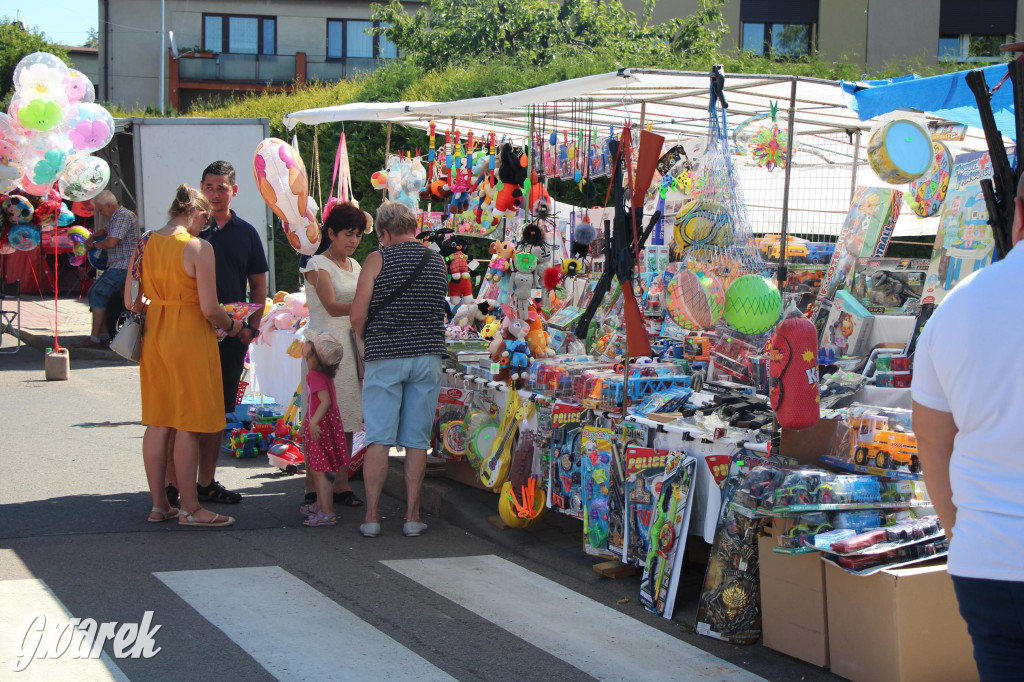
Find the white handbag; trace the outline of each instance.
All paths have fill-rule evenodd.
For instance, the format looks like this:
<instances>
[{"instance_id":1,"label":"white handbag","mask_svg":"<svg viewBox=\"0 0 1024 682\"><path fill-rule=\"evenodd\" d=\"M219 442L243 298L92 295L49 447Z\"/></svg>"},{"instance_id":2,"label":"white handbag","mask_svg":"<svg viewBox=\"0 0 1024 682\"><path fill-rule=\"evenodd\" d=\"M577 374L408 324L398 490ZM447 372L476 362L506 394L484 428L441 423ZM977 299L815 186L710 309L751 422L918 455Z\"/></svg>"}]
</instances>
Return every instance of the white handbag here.
<instances>
[{"instance_id":1,"label":"white handbag","mask_svg":"<svg viewBox=\"0 0 1024 682\"><path fill-rule=\"evenodd\" d=\"M139 362L141 356L142 338L145 316L139 313L125 311L118 322L118 330L110 344L109 348L122 357L135 362Z\"/></svg>"}]
</instances>

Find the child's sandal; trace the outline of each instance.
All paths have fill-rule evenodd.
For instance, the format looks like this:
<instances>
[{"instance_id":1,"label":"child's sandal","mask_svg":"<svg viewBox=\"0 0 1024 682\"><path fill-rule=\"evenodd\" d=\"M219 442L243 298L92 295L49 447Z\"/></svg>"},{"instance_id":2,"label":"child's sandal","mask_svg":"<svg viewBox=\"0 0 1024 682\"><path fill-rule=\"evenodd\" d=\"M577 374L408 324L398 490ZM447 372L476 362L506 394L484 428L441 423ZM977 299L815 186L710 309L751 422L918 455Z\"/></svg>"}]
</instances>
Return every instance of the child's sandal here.
<instances>
[{"instance_id":1,"label":"child's sandal","mask_svg":"<svg viewBox=\"0 0 1024 682\"><path fill-rule=\"evenodd\" d=\"M310 527L331 526L336 525L337 521L337 517L335 513L327 514L321 511L317 511L317 513L308 517L303 523L304 526Z\"/></svg>"},{"instance_id":2,"label":"child's sandal","mask_svg":"<svg viewBox=\"0 0 1024 682\"><path fill-rule=\"evenodd\" d=\"M321 511L315 501L314 503L305 504L301 506L299 510L301 514L305 517L309 517L315 515Z\"/></svg>"}]
</instances>

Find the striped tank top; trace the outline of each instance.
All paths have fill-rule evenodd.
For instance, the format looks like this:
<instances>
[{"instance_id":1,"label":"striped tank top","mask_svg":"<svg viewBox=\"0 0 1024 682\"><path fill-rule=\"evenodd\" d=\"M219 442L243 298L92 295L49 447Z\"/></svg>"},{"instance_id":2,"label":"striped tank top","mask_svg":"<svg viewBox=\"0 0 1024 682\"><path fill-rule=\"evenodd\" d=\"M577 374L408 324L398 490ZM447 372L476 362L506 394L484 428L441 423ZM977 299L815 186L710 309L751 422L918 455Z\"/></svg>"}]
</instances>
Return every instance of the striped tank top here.
<instances>
[{"instance_id":1,"label":"striped tank top","mask_svg":"<svg viewBox=\"0 0 1024 682\"><path fill-rule=\"evenodd\" d=\"M380 249L383 262L381 270L375 279L369 310L369 323L365 333L365 361L433 355L444 355L446 351L444 331L447 307L447 270L442 255L434 251L415 280L397 297L382 307L382 302L390 293L403 285L416 269L422 259L425 248L421 242L412 240Z\"/></svg>"}]
</instances>

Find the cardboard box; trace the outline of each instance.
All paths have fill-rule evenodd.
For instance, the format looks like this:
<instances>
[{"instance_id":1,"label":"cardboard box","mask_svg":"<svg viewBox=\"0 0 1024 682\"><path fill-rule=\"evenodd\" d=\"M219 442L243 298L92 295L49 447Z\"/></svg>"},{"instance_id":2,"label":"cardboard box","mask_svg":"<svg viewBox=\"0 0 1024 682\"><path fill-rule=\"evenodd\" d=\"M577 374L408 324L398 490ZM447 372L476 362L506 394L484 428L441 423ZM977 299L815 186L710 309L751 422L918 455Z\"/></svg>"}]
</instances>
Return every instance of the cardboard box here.
<instances>
[{"instance_id":1,"label":"cardboard box","mask_svg":"<svg viewBox=\"0 0 1024 682\"><path fill-rule=\"evenodd\" d=\"M766 647L821 667L829 667L829 638L824 566L820 553L785 555L772 552L775 538L762 536L759 540L759 555L763 642Z\"/></svg>"},{"instance_id":2,"label":"cardboard box","mask_svg":"<svg viewBox=\"0 0 1024 682\"><path fill-rule=\"evenodd\" d=\"M951 579L946 570L945 562L927 564L883 571L866 577L854 576L831 564L825 566L830 661L832 672L855 682L895 682L927 680L931 682L965 682L978 679L971 642L966 625L959 613Z\"/></svg>"},{"instance_id":3,"label":"cardboard box","mask_svg":"<svg viewBox=\"0 0 1024 682\"><path fill-rule=\"evenodd\" d=\"M867 343L875 317L847 290L841 290L836 295L824 329L820 339L821 348L828 357L842 358L846 356L859 357L865 355Z\"/></svg>"}]
</instances>

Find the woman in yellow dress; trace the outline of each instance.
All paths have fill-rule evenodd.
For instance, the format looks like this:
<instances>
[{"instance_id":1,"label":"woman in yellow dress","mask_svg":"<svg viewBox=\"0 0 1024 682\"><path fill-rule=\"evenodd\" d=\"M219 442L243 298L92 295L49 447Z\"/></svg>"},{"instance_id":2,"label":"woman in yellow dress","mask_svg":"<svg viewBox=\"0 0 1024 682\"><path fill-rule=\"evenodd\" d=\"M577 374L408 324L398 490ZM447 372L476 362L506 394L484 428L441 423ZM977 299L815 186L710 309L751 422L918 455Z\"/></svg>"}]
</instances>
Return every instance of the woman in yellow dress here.
<instances>
[{"instance_id":1,"label":"woman in yellow dress","mask_svg":"<svg viewBox=\"0 0 1024 682\"><path fill-rule=\"evenodd\" d=\"M201 527L230 526L236 519L201 508L196 491L199 434L223 431L225 424L215 326L235 337L241 330L241 322L232 319L217 303L214 254L211 245L197 237L212 209L204 194L182 183L177 189L167 224L145 236L136 251L133 266L141 251L141 292L133 275L125 288L125 307L138 311L143 307L142 297L149 299L142 341L140 368L143 424L147 427L143 441L143 457L153 504L148 520L155 523L177 518L179 525ZM180 511L169 506L164 483L169 439L174 432L173 458L180 492Z\"/></svg>"}]
</instances>

